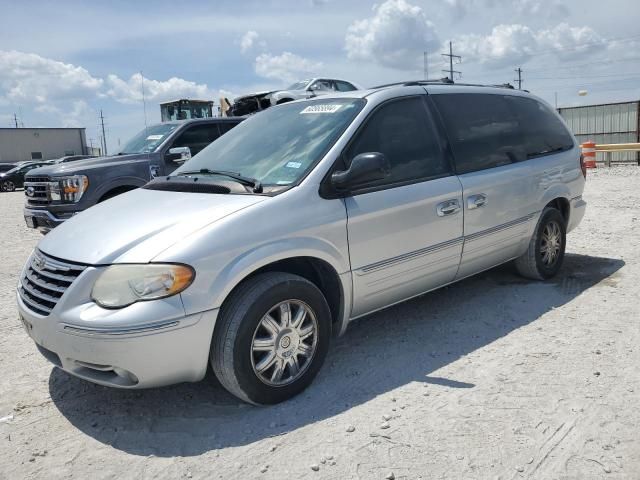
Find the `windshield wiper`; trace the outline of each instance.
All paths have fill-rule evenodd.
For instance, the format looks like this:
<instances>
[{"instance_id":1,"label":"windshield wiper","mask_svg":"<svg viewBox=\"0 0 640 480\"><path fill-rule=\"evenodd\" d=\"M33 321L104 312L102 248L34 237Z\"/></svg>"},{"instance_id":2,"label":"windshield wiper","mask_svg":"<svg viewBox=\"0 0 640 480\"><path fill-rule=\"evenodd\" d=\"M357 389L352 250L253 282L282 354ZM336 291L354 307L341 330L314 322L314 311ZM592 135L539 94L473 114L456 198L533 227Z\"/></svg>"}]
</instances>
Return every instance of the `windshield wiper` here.
<instances>
[{"instance_id":1,"label":"windshield wiper","mask_svg":"<svg viewBox=\"0 0 640 480\"><path fill-rule=\"evenodd\" d=\"M262 186L260 181L256 179L244 176L238 173L234 172L219 170L212 170L205 168L199 170L187 171L180 172L176 175L183 176L198 174L213 175L218 175L225 176L232 179L237 181L237 182L251 187L254 193L262 193Z\"/></svg>"}]
</instances>

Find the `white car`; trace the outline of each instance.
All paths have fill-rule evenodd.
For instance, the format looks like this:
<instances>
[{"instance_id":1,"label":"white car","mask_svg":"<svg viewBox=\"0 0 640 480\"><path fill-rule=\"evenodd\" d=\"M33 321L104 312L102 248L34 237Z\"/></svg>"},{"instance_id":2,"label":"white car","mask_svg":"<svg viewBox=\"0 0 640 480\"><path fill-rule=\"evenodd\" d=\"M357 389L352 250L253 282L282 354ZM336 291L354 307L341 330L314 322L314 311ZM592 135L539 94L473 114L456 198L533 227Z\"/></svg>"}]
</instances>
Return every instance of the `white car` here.
<instances>
[{"instance_id":1,"label":"white car","mask_svg":"<svg viewBox=\"0 0 640 480\"><path fill-rule=\"evenodd\" d=\"M323 78L312 78L296 82L283 90L277 91L263 91L242 96L235 99L230 114L236 116L251 114L269 107L295 100L310 98L320 95L329 93L354 91L362 89L356 84L346 80Z\"/></svg>"}]
</instances>

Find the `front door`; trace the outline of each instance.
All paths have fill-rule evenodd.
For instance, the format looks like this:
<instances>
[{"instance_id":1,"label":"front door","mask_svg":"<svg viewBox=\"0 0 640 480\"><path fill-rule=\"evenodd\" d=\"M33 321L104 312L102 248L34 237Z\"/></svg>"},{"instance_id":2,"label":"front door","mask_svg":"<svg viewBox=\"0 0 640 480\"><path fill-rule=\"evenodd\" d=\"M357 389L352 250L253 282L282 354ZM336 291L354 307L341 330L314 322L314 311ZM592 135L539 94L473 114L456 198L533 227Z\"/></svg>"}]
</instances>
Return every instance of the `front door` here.
<instances>
[{"instance_id":1,"label":"front door","mask_svg":"<svg viewBox=\"0 0 640 480\"><path fill-rule=\"evenodd\" d=\"M356 317L414 296L452 281L455 276L461 255L463 220L461 186L446 157L425 104L425 94L386 101L371 114L345 151L343 158L347 166L357 154L368 152L381 152L388 158L391 169L390 176L363 191L357 191L345 199L348 219L347 224L354 293L352 317Z\"/></svg>"}]
</instances>

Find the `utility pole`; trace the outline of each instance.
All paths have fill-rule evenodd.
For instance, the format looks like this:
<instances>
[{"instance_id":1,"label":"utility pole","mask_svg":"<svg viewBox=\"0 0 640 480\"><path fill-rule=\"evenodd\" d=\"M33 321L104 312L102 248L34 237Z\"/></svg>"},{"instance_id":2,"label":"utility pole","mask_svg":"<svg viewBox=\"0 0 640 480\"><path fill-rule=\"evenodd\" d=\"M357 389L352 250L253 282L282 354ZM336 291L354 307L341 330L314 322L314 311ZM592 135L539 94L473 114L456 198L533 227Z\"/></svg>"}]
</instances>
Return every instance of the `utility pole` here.
<instances>
[{"instance_id":1,"label":"utility pole","mask_svg":"<svg viewBox=\"0 0 640 480\"><path fill-rule=\"evenodd\" d=\"M424 80L427 80L428 78L428 52L426 51L424 51L423 56L423 60L424 76Z\"/></svg>"},{"instance_id":2,"label":"utility pole","mask_svg":"<svg viewBox=\"0 0 640 480\"><path fill-rule=\"evenodd\" d=\"M444 57L449 57L449 70L441 70L445 73L448 73L450 80L454 81L454 74L458 74L461 76L463 72L453 70L453 59L455 58L461 61L461 56L453 54L452 43L450 40L449 45L449 53L441 54Z\"/></svg>"},{"instance_id":3,"label":"utility pole","mask_svg":"<svg viewBox=\"0 0 640 480\"><path fill-rule=\"evenodd\" d=\"M16 113L14 113L14 116L15 128L18 128L18 122Z\"/></svg>"},{"instance_id":4,"label":"utility pole","mask_svg":"<svg viewBox=\"0 0 640 480\"><path fill-rule=\"evenodd\" d=\"M144 78L142 70L141 72L140 70L141 82L142 99L143 105L144 118L145 130L149 129L148 128L147 123L146 104L145 97L144 82Z\"/></svg>"},{"instance_id":5,"label":"utility pole","mask_svg":"<svg viewBox=\"0 0 640 480\"><path fill-rule=\"evenodd\" d=\"M518 89L521 90L522 82L522 69L519 67L514 71L518 74L518 78L515 80L518 84Z\"/></svg>"},{"instance_id":6,"label":"utility pole","mask_svg":"<svg viewBox=\"0 0 640 480\"><path fill-rule=\"evenodd\" d=\"M102 109L100 111L100 116L102 132L103 145L104 149L104 154L106 157L107 153L107 145L105 133L104 119Z\"/></svg>"}]
</instances>

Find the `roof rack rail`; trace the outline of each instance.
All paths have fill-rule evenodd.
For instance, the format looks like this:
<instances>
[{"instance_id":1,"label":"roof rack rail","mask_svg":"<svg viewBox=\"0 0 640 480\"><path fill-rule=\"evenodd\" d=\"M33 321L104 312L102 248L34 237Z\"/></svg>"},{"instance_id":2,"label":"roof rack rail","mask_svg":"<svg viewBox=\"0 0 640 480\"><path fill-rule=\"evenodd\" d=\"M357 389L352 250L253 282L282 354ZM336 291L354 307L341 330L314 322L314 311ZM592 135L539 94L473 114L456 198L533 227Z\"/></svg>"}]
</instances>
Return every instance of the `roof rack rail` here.
<instances>
[{"instance_id":1,"label":"roof rack rail","mask_svg":"<svg viewBox=\"0 0 640 480\"><path fill-rule=\"evenodd\" d=\"M454 82L447 77L443 77L445 78L408 81L395 82L387 84L379 85L370 88L374 89L395 86L409 86L425 84L453 84Z\"/></svg>"},{"instance_id":2,"label":"roof rack rail","mask_svg":"<svg viewBox=\"0 0 640 480\"><path fill-rule=\"evenodd\" d=\"M409 86L432 85L449 85L464 86L487 87L513 89L516 89L511 83L497 84L483 84L461 83L456 83L447 77L439 79L435 79L419 80L399 82L375 86L373 89L397 86Z\"/></svg>"}]
</instances>

